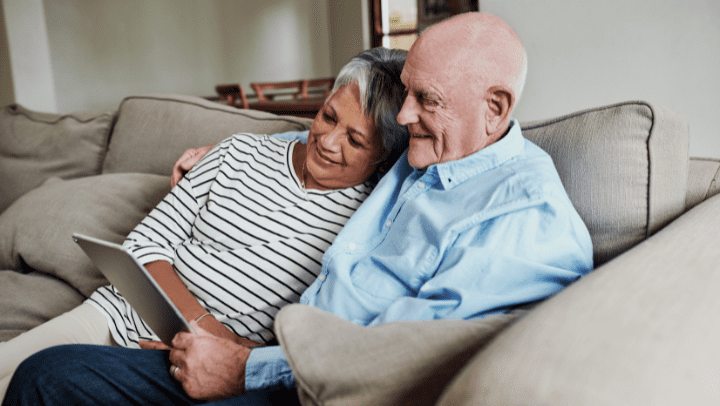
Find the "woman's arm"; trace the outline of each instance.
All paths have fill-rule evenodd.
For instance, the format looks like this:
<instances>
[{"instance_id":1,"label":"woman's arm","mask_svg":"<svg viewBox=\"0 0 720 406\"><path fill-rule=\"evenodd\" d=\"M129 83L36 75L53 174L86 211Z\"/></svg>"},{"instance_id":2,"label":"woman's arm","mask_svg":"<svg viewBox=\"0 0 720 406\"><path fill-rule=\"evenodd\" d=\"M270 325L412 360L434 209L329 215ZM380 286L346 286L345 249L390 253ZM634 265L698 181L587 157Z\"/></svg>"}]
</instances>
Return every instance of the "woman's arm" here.
<instances>
[{"instance_id":1,"label":"woman's arm","mask_svg":"<svg viewBox=\"0 0 720 406\"><path fill-rule=\"evenodd\" d=\"M192 294L178 276L169 262L163 261L155 261L144 265L148 271L179 310L188 321L196 320L208 312ZM224 325L215 319L211 314L202 318L197 324L210 333L218 337L225 338L247 347L254 347L262 344L240 337L235 334Z\"/></svg>"}]
</instances>

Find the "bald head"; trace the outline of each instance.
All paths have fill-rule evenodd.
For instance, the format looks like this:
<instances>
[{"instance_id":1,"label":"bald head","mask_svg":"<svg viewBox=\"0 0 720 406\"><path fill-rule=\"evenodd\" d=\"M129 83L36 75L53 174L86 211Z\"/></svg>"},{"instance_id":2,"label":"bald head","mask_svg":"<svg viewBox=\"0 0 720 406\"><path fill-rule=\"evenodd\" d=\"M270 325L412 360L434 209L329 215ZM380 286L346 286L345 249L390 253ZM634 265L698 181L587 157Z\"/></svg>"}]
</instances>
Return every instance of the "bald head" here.
<instances>
[{"instance_id":1,"label":"bald head","mask_svg":"<svg viewBox=\"0 0 720 406\"><path fill-rule=\"evenodd\" d=\"M526 52L519 37L503 20L490 14L478 13L465 13L446 20L431 27L422 33L413 46L415 53L433 53L436 64L443 65L442 70L448 75L447 79L462 81L465 86L472 86L472 90L482 93L488 88L494 86L507 86L514 94L515 102L519 99L524 86L527 69ZM412 50L407 60L412 59Z\"/></svg>"}]
</instances>

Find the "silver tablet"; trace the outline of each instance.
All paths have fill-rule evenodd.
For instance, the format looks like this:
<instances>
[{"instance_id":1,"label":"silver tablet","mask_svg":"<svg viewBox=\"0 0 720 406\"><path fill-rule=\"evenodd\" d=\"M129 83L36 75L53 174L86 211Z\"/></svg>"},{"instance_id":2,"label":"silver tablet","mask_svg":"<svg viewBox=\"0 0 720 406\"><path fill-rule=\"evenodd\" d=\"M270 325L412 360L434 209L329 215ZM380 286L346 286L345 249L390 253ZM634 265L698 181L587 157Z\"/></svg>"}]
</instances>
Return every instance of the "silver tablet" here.
<instances>
[{"instance_id":1,"label":"silver tablet","mask_svg":"<svg viewBox=\"0 0 720 406\"><path fill-rule=\"evenodd\" d=\"M73 238L107 279L115 286L152 330L165 344L169 345L176 334L181 331L194 332L188 322L145 268L134 258L132 254L120 245L75 233Z\"/></svg>"}]
</instances>

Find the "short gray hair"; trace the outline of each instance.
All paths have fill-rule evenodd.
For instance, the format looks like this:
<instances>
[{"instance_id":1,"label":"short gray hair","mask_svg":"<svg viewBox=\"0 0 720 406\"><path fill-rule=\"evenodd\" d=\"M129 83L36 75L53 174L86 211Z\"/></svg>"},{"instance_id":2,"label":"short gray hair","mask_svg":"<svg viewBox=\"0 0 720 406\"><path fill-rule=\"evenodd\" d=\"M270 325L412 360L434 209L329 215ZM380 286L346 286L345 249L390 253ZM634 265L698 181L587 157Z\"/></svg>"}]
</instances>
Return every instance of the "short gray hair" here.
<instances>
[{"instance_id":1,"label":"short gray hair","mask_svg":"<svg viewBox=\"0 0 720 406\"><path fill-rule=\"evenodd\" d=\"M357 84L359 88L361 105L365 114L374 119L375 130L382 138L385 154L382 156L380 170L388 170L409 145L409 136L407 128L397 122L397 116L404 102L404 86L399 78L407 56L407 51L403 50L378 47L360 53L342 68L336 79L331 95L343 86L353 83Z\"/></svg>"}]
</instances>

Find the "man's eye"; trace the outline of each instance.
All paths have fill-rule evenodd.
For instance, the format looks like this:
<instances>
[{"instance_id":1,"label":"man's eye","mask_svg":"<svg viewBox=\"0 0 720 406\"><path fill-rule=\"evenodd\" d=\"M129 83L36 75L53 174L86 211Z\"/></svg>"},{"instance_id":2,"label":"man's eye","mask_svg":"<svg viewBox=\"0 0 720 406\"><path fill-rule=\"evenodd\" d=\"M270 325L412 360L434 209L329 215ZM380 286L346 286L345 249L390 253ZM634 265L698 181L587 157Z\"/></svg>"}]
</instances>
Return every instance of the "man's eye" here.
<instances>
[{"instance_id":1,"label":"man's eye","mask_svg":"<svg viewBox=\"0 0 720 406\"><path fill-rule=\"evenodd\" d=\"M351 136L348 136L349 142L350 142L352 146L357 147L361 147L362 145L358 142Z\"/></svg>"},{"instance_id":2,"label":"man's eye","mask_svg":"<svg viewBox=\"0 0 720 406\"><path fill-rule=\"evenodd\" d=\"M418 98L418 103L426 109L430 110L434 110L438 108L442 105L441 101L431 96L423 95L419 95Z\"/></svg>"},{"instance_id":3,"label":"man's eye","mask_svg":"<svg viewBox=\"0 0 720 406\"><path fill-rule=\"evenodd\" d=\"M335 122L334 117L326 113L323 113L323 117L326 121L331 122Z\"/></svg>"}]
</instances>

